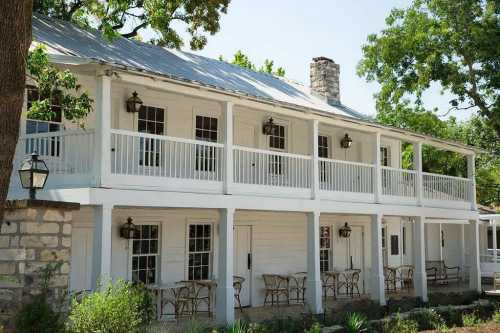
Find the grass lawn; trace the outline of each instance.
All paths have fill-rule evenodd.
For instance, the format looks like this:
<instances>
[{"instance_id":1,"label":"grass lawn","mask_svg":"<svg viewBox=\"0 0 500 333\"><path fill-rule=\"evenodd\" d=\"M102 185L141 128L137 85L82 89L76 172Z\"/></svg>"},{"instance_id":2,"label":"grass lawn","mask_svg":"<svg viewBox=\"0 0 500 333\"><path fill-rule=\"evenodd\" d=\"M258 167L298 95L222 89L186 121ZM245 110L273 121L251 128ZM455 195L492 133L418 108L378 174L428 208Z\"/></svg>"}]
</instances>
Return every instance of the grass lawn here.
<instances>
[{"instance_id":1,"label":"grass lawn","mask_svg":"<svg viewBox=\"0 0 500 333\"><path fill-rule=\"evenodd\" d=\"M452 328L448 331L446 332L455 333L496 333L500 332L500 323L497 323L492 321L490 322L485 323L472 327L466 327ZM428 333L434 332L439 333L443 332L444 331L431 330L429 331L422 331Z\"/></svg>"}]
</instances>

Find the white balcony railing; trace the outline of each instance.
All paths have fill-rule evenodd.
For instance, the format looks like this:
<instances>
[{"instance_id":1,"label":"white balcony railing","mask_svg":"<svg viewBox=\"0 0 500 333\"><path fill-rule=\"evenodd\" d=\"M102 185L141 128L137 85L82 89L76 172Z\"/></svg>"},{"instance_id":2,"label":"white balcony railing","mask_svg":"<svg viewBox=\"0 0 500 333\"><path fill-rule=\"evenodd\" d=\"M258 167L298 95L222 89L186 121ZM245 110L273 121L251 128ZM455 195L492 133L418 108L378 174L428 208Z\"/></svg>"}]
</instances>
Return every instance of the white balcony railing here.
<instances>
[{"instance_id":1,"label":"white balcony railing","mask_svg":"<svg viewBox=\"0 0 500 333\"><path fill-rule=\"evenodd\" d=\"M470 201L471 186L471 182L469 179L429 173L423 173L423 192L424 198L430 200L453 201L461 201L466 202Z\"/></svg>"},{"instance_id":2,"label":"white balcony railing","mask_svg":"<svg viewBox=\"0 0 500 333\"><path fill-rule=\"evenodd\" d=\"M66 130L67 131L31 134L27 134L21 137L21 142L25 144L20 149L23 151L16 158L19 162L28 155L36 151L45 162L50 172L52 178L55 175L72 175L91 174L93 169L94 157L94 130Z\"/></svg>"},{"instance_id":3,"label":"white balcony railing","mask_svg":"<svg viewBox=\"0 0 500 333\"><path fill-rule=\"evenodd\" d=\"M195 191L208 186L211 191L222 191L222 183L225 179L224 144L112 129L110 136L110 174L116 176L111 184L138 186L168 187L174 184L179 187L185 187L186 183L181 180L190 180L188 190ZM242 186L247 188L249 193L256 193L264 189L268 194L276 186L278 193L291 194L282 190L295 187L298 195L306 198L313 184L313 156L257 149L233 145L233 181L243 191ZM94 130L71 130L67 131L25 135L21 137L16 156L17 164L30 153L36 150L50 169L52 183L57 182L53 175L64 176L59 186L74 185L85 185L99 178L99 171L96 167L96 143ZM349 193L361 196L367 201L365 194L374 194L375 166L370 164L318 158L318 172L320 191L331 192L335 197L339 193ZM448 201L455 202L470 202L473 192L472 183L469 179L426 173L422 173L423 199L438 202ZM381 167L382 196L394 202L417 202L417 172L413 170L406 170L387 167ZM257 188L250 185L265 186ZM74 183L70 178L79 180Z\"/></svg>"},{"instance_id":4,"label":"white balcony railing","mask_svg":"<svg viewBox=\"0 0 500 333\"><path fill-rule=\"evenodd\" d=\"M311 188L311 180L312 158L309 156L292 154L281 152L269 151L238 146L234 146L234 182L237 183L259 185L276 186L298 188Z\"/></svg>"},{"instance_id":5,"label":"white balcony railing","mask_svg":"<svg viewBox=\"0 0 500 333\"><path fill-rule=\"evenodd\" d=\"M143 133L119 130L111 130L111 173L124 175L180 178L196 180L217 181L222 181L224 173L223 154L224 147L222 144Z\"/></svg>"},{"instance_id":6,"label":"white balcony railing","mask_svg":"<svg viewBox=\"0 0 500 333\"><path fill-rule=\"evenodd\" d=\"M320 190L360 193L373 193L373 181L374 167L372 164L368 164L320 158L319 163Z\"/></svg>"},{"instance_id":7,"label":"white balcony railing","mask_svg":"<svg viewBox=\"0 0 500 333\"><path fill-rule=\"evenodd\" d=\"M383 166L385 167L381 167L382 185L382 194L384 195L401 197L412 198L416 198L416 182L417 172L413 170L400 169L388 167Z\"/></svg>"}]
</instances>

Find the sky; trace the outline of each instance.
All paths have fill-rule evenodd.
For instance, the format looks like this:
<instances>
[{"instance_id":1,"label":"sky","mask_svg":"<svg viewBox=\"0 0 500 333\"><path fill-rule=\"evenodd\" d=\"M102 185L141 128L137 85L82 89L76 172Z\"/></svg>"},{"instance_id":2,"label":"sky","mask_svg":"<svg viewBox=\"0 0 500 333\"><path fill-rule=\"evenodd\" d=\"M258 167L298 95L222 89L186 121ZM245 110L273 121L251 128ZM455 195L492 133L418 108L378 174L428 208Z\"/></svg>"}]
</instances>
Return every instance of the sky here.
<instances>
[{"instance_id":1,"label":"sky","mask_svg":"<svg viewBox=\"0 0 500 333\"><path fill-rule=\"evenodd\" d=\"M227 15L222 16L220 32L213 36L209 36L207 46L202 50L195 53L217 59L221 55L226 59L231 59L234 53L239 50L248 55L251 61L258 67L267 59L274 60L276 66L282 66L286 71L286 77L309 85L309 65L313 57L324 56L332 59L340 65L340 93L342 103L364 113L373 115L375 111L375 102L373 96L378 90L378 83L369 83L356 75L356 66L362 56L362 47L369 34L381 31L385 25L385 19L393 7L404 8L410 4L410 0L356 0L352 1L328 0L311 0L307 1L291 0L231 0ZM434 88L431 92L424 95L424 102L427 107L438 107L441 114L448 110L450 97L441 95L438 88ZM461 113L453 114L460 119L464 117ZM180 34L187 38L188 34ZM184 27L179 27L180 33ZM183 50L191 52L189 48Z\"/></svg>"}]
</instances>

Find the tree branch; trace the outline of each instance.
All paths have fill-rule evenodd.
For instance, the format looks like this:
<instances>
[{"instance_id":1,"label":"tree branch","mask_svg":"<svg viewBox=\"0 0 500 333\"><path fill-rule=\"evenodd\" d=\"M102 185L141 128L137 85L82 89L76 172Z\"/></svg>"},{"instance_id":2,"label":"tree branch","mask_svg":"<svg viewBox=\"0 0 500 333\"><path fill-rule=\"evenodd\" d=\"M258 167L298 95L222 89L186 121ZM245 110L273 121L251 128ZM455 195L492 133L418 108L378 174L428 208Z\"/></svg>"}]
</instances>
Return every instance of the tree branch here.
<instances>
[{"instance_id":1,"label":"tree branch","mask_svg":"<svg viewBox=\"0 0 500 333\"><path fill-rule=\"evenodd\" d=\"M131 38L137 36L138 31L143 28L144 28L148 25L148 21L144 21L144 22L135 27L133 30L127 33L121 34L122 37L127 38Z\"/></svg>"},{"instance_id":2,"label":"tree branch","mask_svg":"<svg viewBox=\"0 0 500 333\"><path fill-rule=\"evenodd\" d=\"M77 0L79 1L75 2L73 6L71 6L67 13L68 18L71 19L71 18L76 11L81 8L84 4L82 0Z\"/></svg>"}]
</instances>

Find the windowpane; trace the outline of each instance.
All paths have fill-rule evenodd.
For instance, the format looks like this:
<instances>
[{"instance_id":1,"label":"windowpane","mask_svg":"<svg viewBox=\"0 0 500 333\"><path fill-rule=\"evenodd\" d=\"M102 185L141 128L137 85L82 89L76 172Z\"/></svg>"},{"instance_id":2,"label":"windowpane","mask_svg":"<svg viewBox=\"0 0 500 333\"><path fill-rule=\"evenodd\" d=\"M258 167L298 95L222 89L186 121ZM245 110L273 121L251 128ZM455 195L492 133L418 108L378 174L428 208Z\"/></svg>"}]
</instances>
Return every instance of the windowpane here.
<instances>
[{"instance_id":1,"label":"windowpane","mask_svg":"<svg viewBox=\"0 0 500 333\"><path fill-rule=\"evenodd\" d=\"M148 106L142 106L139 112L138 123L138 131L141 132L158 135L164 135L164 109ZM140 138L139 165L152 166L159 167L161 158L160 154L161 150L161 144L160 140L148 138Z\"/></svg>"},{"instance_id":2,"label":"windowpane","mask_svg":"<svg viewBox=\"0 0 500 333\"><path fill-rule=\"evenodd\" d=\"M330 263L331 243L331 228L328 226L323 226L321 227L320 228L320 268L321 272L329 271L330 267Z\"/></svg>"},{"instance_id":3,"label":"windowpane","mask_svg":"<svg viewBox=\"0 0 500 333\"><path fill-rule=\"evenodd\" d=\"M158 225L141 225L139 228L138 238L133 240L132 267L132 272L131 276L133 281L141 282L146 284L155 283L156 279L156 271L158 259L157 260L158 252Z\"/></svg>"},{"instance_id":4,"label":"windowpane","mask_svg":"<svg viewBox=\"0 0 500 333\"><path fill-rule=\"evenodd\" d=\"M188 263L188 280L207 279L210 277L210 271L211 243L212 233L211 235L212 226L208 224L189 225L189 238L188 242L189 246Z\"/></svg>"}]
</instances>

